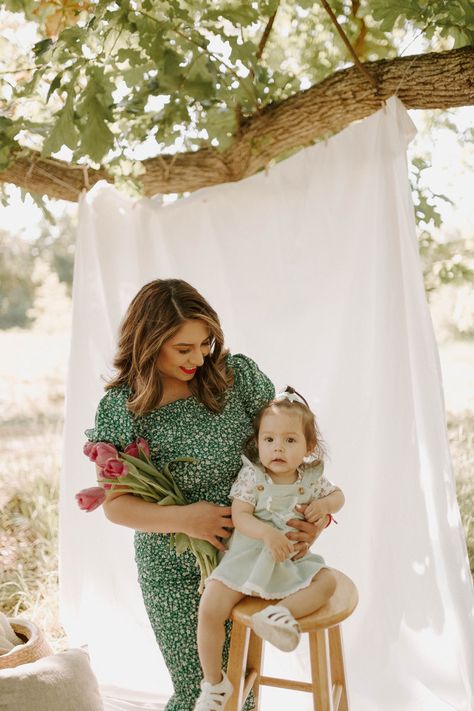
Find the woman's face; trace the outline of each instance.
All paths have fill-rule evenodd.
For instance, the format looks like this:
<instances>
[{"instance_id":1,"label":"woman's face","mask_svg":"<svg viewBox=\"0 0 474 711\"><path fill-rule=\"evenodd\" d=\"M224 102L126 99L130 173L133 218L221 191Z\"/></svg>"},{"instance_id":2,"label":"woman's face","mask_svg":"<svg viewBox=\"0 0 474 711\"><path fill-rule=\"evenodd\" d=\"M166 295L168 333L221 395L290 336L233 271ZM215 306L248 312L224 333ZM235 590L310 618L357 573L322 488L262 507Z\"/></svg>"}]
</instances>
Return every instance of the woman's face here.
<instances>
[{"instance_id":1,"label":"woman's face","mask_svg":"<svg viewBox=\"0 0 474 711\"><path fill-rule=\"evenodd\" d=\"M208 326L203 321L195 319L185 321L175 334L164 343L159 353L157 364L160 373L164 380L178 380L182 382L191 381L195 375L199 367L203 365L205 357L209 354L211 339Z\"/></svg>"}]
</instances>

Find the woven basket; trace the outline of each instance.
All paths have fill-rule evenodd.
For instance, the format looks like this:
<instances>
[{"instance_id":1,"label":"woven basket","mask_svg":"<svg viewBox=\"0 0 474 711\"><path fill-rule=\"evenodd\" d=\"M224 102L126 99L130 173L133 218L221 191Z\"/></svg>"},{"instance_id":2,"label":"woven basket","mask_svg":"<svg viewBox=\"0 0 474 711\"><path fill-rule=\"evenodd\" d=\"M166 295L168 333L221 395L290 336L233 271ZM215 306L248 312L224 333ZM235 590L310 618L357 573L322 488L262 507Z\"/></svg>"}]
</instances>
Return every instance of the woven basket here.
<instances>
[{"instance_id":1,"label":"woven basket","mask_svg":"<svg viewBox=\"0 0 474 711\"><path fill-rule=\"evenodd\" d=\"M33 662L43 657L53 654L53 650L49 646L43 633L34 623L26 620L14 619L10 619L9 621L13 630L25 643L15 646L12 650L0 656L0 669L13 668L25 663Z\"/></svg>"}]
</instances>

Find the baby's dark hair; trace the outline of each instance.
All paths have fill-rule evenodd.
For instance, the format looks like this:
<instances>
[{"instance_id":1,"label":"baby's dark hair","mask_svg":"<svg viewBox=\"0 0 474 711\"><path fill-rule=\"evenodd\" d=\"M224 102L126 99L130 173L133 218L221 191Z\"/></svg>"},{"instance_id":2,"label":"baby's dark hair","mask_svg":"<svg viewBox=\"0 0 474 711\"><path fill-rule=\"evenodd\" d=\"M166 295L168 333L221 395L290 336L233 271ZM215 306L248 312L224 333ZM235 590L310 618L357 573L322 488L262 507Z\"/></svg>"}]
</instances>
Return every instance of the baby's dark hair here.
<instances>
[{"instance_id":1,"label":"baby's dark hair","mask_svg":"<svg viewBox=\"0 0 474 711\"><path fill-rule=\"evenodd\" d=\"M300 413L302 417L303 430L308 448L313 456L313 465L323 461L326 454L325 445L318 427L315 416L311 410L306 399L291 386L287 386L284 392L279 394L273 399L265 404L259 411L256 416L253 423L253 432L246 442L244 449L245 453L251 461L258 462L258 435L262 418L265 413L271 409L276 409L285 411L292 414ZM296 395L298 399L286 396Z\"/></svg>"}]
</instances>

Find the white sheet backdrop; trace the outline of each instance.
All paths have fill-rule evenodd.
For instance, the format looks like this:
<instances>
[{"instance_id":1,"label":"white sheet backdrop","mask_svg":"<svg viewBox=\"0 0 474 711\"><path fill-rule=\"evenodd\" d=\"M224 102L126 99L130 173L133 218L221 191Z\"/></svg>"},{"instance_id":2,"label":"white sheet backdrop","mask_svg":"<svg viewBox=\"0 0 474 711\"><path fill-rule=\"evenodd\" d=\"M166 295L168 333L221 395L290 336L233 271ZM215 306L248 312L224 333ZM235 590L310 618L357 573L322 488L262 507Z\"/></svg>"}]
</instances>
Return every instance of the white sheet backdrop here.
<instances>
[{"instance_id":1,"label":"white sheet backdrop","mask_svg":"<svg viewBox=\"0 0 474 711\"><path fill-rule=\"evenodd\" d=\"M160 708L171 687L145 617L135 575L130 531L107 522L100 510L86 515L75 508L74 492L95 482L93 468L82 455L83 431L91 424L112 359L117 326L132 296L145 283L157 277L182 277L197 287L220 313L231 351L250 354L280 387L289 382L310 398L331 451L327 473L346 493L347 505L316 546L330 563L348 573L358 584L361 604L344 628L352 711L469 711L473 706L469 673L474 669L471 615L472 589L448 452L438 358L421 278L407 176L406 145L415 132L404 107L392 98L386 109L261 174L244 181L204 190L164 208L160 199L132 201L100 183L82 200L75 270L73 332L69 373L61 509L61 568L63 620L72 642L88 642L94 667L109 695L106 709ZM308 663L304 646L291 656L268 650L267 673L289 672L304 679ZM308 694L265 691L263 708L311 708Z\"/></svg>"}]
</instances>

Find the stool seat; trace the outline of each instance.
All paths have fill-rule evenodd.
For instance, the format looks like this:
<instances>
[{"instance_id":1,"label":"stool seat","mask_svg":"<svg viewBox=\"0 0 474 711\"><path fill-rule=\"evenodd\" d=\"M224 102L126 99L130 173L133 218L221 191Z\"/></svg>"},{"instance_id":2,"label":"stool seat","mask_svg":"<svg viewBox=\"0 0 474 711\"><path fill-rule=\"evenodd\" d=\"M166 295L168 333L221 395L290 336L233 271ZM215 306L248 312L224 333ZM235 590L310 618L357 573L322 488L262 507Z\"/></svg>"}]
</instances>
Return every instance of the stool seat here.
<instances>
[{"instance_id":1,"label":"stool seat","mask_svg":"<svg viewBox=\"0 0 474 711\"><path fill-rule=\"evenodd\" d=\"M332 573L336 579L336 588L334 593L326 604L314 612L302 618L298 618L298 622L301 632L308 632L312 630L329 628L339 623L351 615L358 603L358 595L356 587L350 578L340 571L331 568ZM266 600L254 597L246 597L233 608L231 619L250 628L251 624L250 617L271 604L278 604L279 600Z\"/></svg>"},{"instance_id":2,"label":"stool seat","mask_svg":"<svg viewBox=\"0 0 474 711\"><path fill-rule=\"evenodd\" d=\"M358 602L357 588L350 578L340 571L330 569L336 580L335 591L327 603L316 611L297 620L301 631L308 634L311 666L311 683L262 676L263 663L264 641L252 631L251 616L271 604L278 604L278 600L265 600L254 597L243 598L233 609L231 617L233 624L227 674L234 688L232 696L226 705L225 711L240 711L251 689L254 693L255 703L255 710L259 711L260 685L312 692L314 711L349 711L340 623L352 614Z\"/></svg>"}]
</instances>

